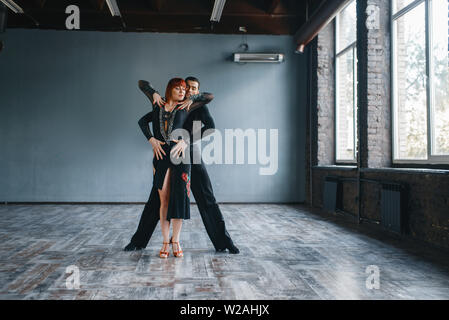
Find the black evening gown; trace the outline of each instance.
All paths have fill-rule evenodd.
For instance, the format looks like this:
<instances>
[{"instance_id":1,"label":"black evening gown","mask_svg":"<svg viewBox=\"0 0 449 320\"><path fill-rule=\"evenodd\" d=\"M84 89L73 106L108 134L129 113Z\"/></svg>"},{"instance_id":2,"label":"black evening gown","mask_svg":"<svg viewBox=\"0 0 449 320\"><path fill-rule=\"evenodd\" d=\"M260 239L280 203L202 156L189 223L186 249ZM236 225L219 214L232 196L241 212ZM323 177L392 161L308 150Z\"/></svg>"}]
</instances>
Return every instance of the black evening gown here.
<instances>
[{"instance_id":1,"label":"black evening gown","mask_svg":"<svg viewBox=\"0 0 449 320\"><path fill-rule=\"evenodd\" d=\"M226 229L224 218L214 196L212 185L203 161L201 163L191 165L191 191L195 199L206 230L209 237L216 250L220 250L224 249L234 242L232 240ZM146 247L159 221L159 198L157 188L153 188L141 216L138 227L129 244L142 248ZM215 128L215 125L206 105L190 113L183 127L190 132L190 141L193 142L193 121L201 121L204 125L201 129L201 138L207 135L206 130ZM152 113L150 112L142 118L142 129L147 136L147 124L151 121ZM190 144L190 159L194 159L194 153L199 152L197 146Z\"/></svg>"},{"instance_id":2,"label":"black evening gown","mask_svg":"<svg viewBox=\"0 0 449 320\"><path fill-rule=\"evenodd\" d=\"M194 196L207 232L216 250L221 250L230 246L233 242L225 226L225 221L214 196L212 186L204 163L201 160L201 164L191 164L191 190ZM141 215L138 227L131 239L129 246L142 248L146 247L159 221L159 212L160 202L157 188L153 186L148 200ZM183 127L190 132L190 141L193 141L193 121L200 121L205 125L201 129L201 133L200 137L204 137L208 129L215 128L215 124L208 110L206 105L190 113ZM148 123L152 122L152 111L143 117L139 122L143 132L148 140L151 136L148 126ZM145 86L139 86L150 99L152 101L152 94L156 91L145 82ZM193 154L198 151L191 143L190 154L190 159L193 159Z\"/></svg>"},{"instance_id":3,"label":"black evening gown","mask_svg":"<svg viewBox=\"0 0 449 320\"><path fill-rule=\"evenodd\" d=\"M190 98L193 102L189 110L184 109L180 110L176 108L170 112L165 111L165 109L153 103L153 95L154 91L147 81L139 81L139 88L149 97L153 106L152 111L148 113L139 120L139 125L147 139L153 137L166 143L161 145L165 153L161 159L153 158L153 165L155 169L153 180L153 185L150 197L159 199L154 205L159 213L160 203L157 189L162 189L167 170L171 167L170 182L170 192L167 216L167 220L174 219L190 219L190 185L191 167L190 163L184 163L181 161L175 164L170 158L171 149L177 144L171 139L178 139L187 138L173 133L176 129L183 129L185 121L187 120L189 113L203 106L213 99L213 95L209 93L203 93L195 95ZM152 122L154 137L149 129L149 122ZM189 148L185 150L186 156L189 152ZM147 208L151 210L157 210L153 209Z\"/></svg>"}]
</instances>

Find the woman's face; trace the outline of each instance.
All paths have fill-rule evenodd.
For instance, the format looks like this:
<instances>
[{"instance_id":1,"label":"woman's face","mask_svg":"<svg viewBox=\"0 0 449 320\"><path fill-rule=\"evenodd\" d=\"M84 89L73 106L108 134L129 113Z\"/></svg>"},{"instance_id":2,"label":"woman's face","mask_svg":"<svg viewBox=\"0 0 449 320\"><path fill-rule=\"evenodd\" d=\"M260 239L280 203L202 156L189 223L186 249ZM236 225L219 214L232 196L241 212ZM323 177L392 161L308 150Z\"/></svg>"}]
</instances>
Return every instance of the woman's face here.
<instances>
[{"instance_id":1,"label":"woman's face","mask_svg":"<svg viewBox=\"0 0 449 320\"><path fill-rule=\"evenodd\" d=\"M185 87L184 87L180 85L173 88L171 93L172 95L172 99L176 101L180 101L184 99L186 91Z\"/></svg>"}]
</instances>

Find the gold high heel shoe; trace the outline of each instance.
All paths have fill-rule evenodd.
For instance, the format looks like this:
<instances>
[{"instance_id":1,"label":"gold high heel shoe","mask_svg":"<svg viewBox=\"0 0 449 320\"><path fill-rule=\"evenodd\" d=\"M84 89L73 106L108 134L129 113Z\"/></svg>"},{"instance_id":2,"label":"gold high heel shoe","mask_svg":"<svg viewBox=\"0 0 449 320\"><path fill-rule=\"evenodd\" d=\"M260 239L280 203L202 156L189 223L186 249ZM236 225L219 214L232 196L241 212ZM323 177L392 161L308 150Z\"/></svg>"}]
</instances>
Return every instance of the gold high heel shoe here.
<instances>
[{"instance_id":1,"label":"gold high heel shoe","mask_svg":"<svg viewBox=\"0 0 449 320\"><path fill-rule=\"evenodd\" d=\"M169 254L169 251L166 251L160 250L159 254L160 258L168 258ZM164 246L166 244L170 245L170 243L168 242L163 242Z\"/></svg>"},{"instance_id":2,"label":"gold high heel shoe","mask_svg":"<svg viewBox=\"0 0 449 320\"><path fill-rule=\"evenodd\" d=\"M173 255L176 257L182 257L183 255L183 251L181 250L175 251L174 248L174 244L177 244L179 250L180 245L179 247L179 242L175 242L171 241L172 245Z\"/></svg>"}]
</instances>

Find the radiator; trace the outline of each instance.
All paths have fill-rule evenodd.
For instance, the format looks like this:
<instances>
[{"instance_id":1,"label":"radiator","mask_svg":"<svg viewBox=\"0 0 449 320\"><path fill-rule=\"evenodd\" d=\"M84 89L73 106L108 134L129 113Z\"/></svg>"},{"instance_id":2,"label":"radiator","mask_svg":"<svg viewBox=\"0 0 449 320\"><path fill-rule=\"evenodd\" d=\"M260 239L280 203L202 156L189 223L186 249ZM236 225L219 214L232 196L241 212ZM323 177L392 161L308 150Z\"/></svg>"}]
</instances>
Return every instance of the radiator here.
<instances>
[{"instance_id":1,"label":"radiator","mask_svg":"<svg viewBox=\"0 0 449 320\"><path fill-rule=\"evenodd\" d=\"M382 183L381 196L381 225L387 229L396 233L403 233L404 220L403 217L405 194L405 187L399 184L389 183Z\"/></svg>"},{"instance_id":2,"label":"radiator","mask_svg":"<svg viewBox=\"0 0 449 320\"><path fill-rule=\"evenodd\" d=\"M339 193L339 181L337 177L335 177L327 176L324 181L323 196L323 206L324 210L332 212L335 212L339 205L338 197Z\"/></svg>"}]
</instances>

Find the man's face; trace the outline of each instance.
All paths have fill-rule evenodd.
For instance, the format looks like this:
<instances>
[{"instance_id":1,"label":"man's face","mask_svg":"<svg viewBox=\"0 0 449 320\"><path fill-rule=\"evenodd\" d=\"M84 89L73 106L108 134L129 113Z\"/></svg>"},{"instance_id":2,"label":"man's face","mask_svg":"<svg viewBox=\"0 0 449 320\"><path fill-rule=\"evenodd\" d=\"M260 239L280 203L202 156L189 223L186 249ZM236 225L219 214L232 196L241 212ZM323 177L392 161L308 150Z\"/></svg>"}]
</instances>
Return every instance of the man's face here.
<instances>
[{"instance_id":1,"label":"man's face","mask_svg":"<svg viewBox=\"0 0 449 320\"><path fill-rule=\"evenodd\" d=\"M186 98L188 98L191 96L199 93L199 86L198 82L189 80L187 82Z\"/></svg>"}]
</instances>

